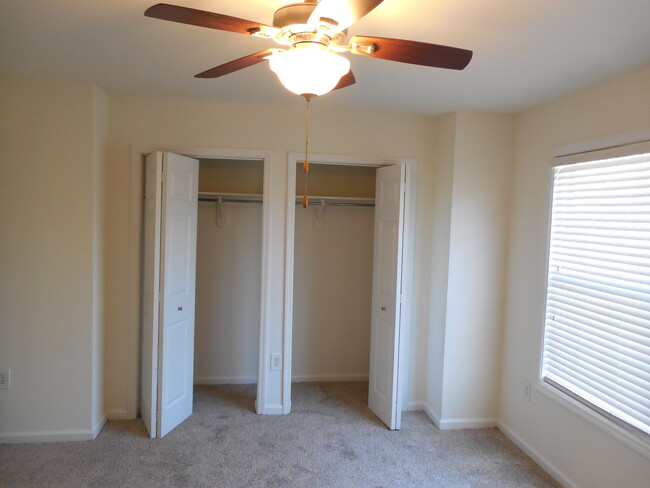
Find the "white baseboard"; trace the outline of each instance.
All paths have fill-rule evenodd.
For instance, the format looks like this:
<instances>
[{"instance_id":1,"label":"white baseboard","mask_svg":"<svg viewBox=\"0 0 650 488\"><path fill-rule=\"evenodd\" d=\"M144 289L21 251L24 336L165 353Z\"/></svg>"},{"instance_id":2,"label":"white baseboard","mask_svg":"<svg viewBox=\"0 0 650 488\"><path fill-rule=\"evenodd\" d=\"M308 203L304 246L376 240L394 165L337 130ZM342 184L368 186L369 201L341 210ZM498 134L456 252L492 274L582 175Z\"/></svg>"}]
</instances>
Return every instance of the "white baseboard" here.
<instances>
[{"instance_id":1,"label":"white baseboard","mask_svg":"<svg viewBox=\"0 0 650 488\"><path fill-rule=\"evenodd\" d=\"M408 402L405 410L403 411L423 411L427 408L425 402L421 401L415 401L413 402Z\"/></svg>"},{"instance_id":2,"label":"white baseboard","mask_svg":"<svg viewBox=\"0 0 650 488\"><path fill-rule=\"evenodd\" d=\"M541 467L545 471L550 475L565 488L580 488L577 484L572 481L561 471L553 464L551 463L535 449L522 439L513 431L502 422L500 420L497 424L497 428Z\"/></svg>"},{"instance_id":3,"label":"white baseboard","mask_svg":"<svg viewBox=\"0 0 650 488\"><path fill-rule=\"evenodd\" d=\"M10 433L0 433L0 444L27 443L63 442L72 441L85 441L94 439L93 431L84 429L82 430L64 430L42 431L29 431Z\"/></svg>"},{"instance_id":4,"label":"white baseboard","mask_svg":"<svg viewBox=\"0 0 650 488\"><path fill-rule=\"evenodd\" d=\"M107 417L106 412L98 421L93 427L92 432L92 438L95 439L99 433L100 433L107 421Z\"/></svg>"},{"instance_id":5,"label":"white baseboard","mask_svg":"<svg viewBox=\"0 0 650 488\"><path fill-rule=\"evenodd\" d=\"M497 419L491 418L453 418L451 419L440 419L438 426L440 430L448 430L471 429L492 428L496 427L498 423Z\"/></svg>"},{"instance_id":6,"label":"white baseboard","mask_svg":"<svg viewBox=\"0 0 650 488\"><path fill-rule=\"evenodd\" d=\"M427 415L434 424L436 427L440 429L440 418L438 414L427 404L429 403L424 402L424 410Z\"/></svg>"},{"instance_id":7,"label":"white baseboard","mask_svg":"<svg viewBox=\"0 0 650 488\"><path fill-rule=\"evenodd\" d=\"M300 375L292 377L292 382L339 382L368 381L368 375L355 375L352 374L348 375ZM235 384L251 384L257 382L257 376L225 377L217 376L219 377L194 377L194 385L212 385Z\"/></svg>"},{"instance_id":8,"label":"white baseboard","mask_svg":"<svg viewBox=\"0 0 650 488\"><path fill-rule=\"evenodd\" d=\"M434 412L426 402L422 402L424 407L424 411L431 420L440 430L463 429L479 428L496 427L546 472L565 488L581 488L573 482L562 472L554 465L548 461L537 451L524 441L502 422L495 419L449 419L441 420L438 415ZM417 406L420 402L414 402Z\"/></svg>"},{"instance_id":9,"label":"white baseboard","mask_svg":"<svg viewBox=\"0 0 650 488\"><path fill-rule=\"evenodd\" d=\"M259 414L268 415L281 415L285 413L281 404L272 404L264 407L258 412Z\"/></svg>"},{"instance_id":10,"label":"white baseboard","mask_svg":"<svg viewBox=\"0 0 650 488\"><path fill-rule=\"evenodd\" d=\"M479 429L480 428L492 428L498 425L497 419L487 418L468 418L446 419L441 419L439 415L425 402L421 402L422 408L434 424L441 430ZM420 401L413 404L416 405L420 405Z\"/></svg>"},{"instance_id":11,"label":"white baseboard","mask_svg":"<svg viewBox=\"0 0 650 488\"><path fill-rule=\"evenodd\" d=\"M292 382L298 383L303 382L349 382L368 381L369 378L367 374L363 375L346 374L344 375L292 375Z\"/></svg>"},{"instance_id":12,"label":"white baseboard","mask_svg":"<svg viewBox=\"0 0 650 488\"><path fill-rule=\"evenodd\" d=\"M107 410L105 414L108 420L131 420L137 417L125 409L115 409L113 410Z\"/></svg>"},{"instance_id":13,"label":"white baseboard","mask_svg":"<svg viewBox=\"0 0 650 488\"><path fill-rule=\"evenodd\" d=\"M195 385L213 385L236 384L250 384L257 383L257 376L224 377L218 376L210 376L208 377L195 377L193 381Z\"/></svg>"}]
</instances>

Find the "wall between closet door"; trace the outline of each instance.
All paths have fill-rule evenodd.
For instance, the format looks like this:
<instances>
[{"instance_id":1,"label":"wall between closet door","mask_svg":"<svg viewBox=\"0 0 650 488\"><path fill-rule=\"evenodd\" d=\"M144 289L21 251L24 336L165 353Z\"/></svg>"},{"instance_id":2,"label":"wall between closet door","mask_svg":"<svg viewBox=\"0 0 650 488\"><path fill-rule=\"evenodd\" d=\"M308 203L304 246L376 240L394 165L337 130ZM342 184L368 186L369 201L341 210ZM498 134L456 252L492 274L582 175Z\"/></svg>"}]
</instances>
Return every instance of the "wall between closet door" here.
<instances>
[{"instance_id":1,"label":"wall between closet door","mask_svg":"<svg viewBox=\"0 0 650 488\"><path fill-rule=\"evenodd\" d=\"M352 207L326 207L324 211L325 220L321 231L314 227L314 214L317 210L313 207L305 209L298 207L296 211L295 234L293 344L292 380L297 381L324 380L362 380L368 378L369 360L373 251L374 208Z\"/></svg>"}]
</instances>

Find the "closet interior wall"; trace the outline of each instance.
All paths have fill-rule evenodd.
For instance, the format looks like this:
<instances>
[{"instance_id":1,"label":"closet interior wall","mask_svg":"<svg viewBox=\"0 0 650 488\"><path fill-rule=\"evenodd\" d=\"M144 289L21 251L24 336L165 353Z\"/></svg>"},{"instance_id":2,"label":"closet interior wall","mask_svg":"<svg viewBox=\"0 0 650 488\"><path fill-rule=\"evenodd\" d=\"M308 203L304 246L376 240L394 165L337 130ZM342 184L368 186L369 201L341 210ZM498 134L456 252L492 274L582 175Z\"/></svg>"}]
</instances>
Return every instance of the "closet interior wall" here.
<instances>
[{"instance_id":1,"label":"closet interior wall","mask_svg":"<svg viewBox=\"0 0 650 488\"><path fill-rule=\"evenodd\" d=\"M310 164L308 176L308 193L312 204L306 209L297 204L295 216L294 281L292 343L292 381L312 381L367 380L369 368L374 225L374 206L324 206L322 222L318 220L319 204L318 196L375 199L375 168L349 166ZM301 165L297 166L296 195L303 196L304 176Z\"/></svg>"},{"instance_id":2,"label":"closet interior wall","mask_svg":"<svg viewBox=\"0 0 650 488\"><path fill-rule=\"evenodd\" d=\"M262 201L246 203L222 202L222 215L218 216L218 205L216 201L202 201L202 192L219 192L263 195L263 161L207 159L200 159L197 246L195 346L194 384L253 383L257 381L259 345L262 237Z\"/></svg>"}]
</instances>

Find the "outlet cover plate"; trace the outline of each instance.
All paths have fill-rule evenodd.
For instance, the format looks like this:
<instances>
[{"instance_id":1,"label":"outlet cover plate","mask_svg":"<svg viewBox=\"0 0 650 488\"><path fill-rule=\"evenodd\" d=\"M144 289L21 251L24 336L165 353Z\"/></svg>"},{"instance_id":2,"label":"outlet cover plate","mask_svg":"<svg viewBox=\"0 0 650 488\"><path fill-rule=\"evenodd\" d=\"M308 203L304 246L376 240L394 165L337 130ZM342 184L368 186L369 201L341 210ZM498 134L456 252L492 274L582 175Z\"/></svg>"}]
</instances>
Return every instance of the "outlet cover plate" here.
<instances>
[{"instance_id":1,"label":"outlet cover plate","mask_svg":"<svg viewBox=\"0 0 650 488\"><path fill-rule=\"evenodd\" d=\"M270 369L274 371L281 371L282 369L282 354L278 353L275 353L271 355L271 367Z\"/></svg>"}]
</instances>

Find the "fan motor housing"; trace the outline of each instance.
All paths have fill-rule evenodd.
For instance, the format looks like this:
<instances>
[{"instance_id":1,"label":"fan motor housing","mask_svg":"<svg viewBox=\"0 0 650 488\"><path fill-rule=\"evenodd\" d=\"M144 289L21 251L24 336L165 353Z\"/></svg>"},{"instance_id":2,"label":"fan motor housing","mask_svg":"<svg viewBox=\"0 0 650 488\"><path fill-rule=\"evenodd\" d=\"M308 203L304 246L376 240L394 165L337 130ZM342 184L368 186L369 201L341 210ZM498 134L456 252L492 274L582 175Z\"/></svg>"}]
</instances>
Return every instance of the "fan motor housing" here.
<instances>
[{"instance_id":1,"label":"fan motor housing","mask_svg":"<svg viewBox=\"0 0 650 488\"><path fill-rule=\"evenodd\" d=\"M303 3L293 3L282 7L274 13L273 24L275 27L282 28L292 25L301 24L307 24L311 14L317 5L317 2L305 2Z\"/></svg>"}]
</instances>

